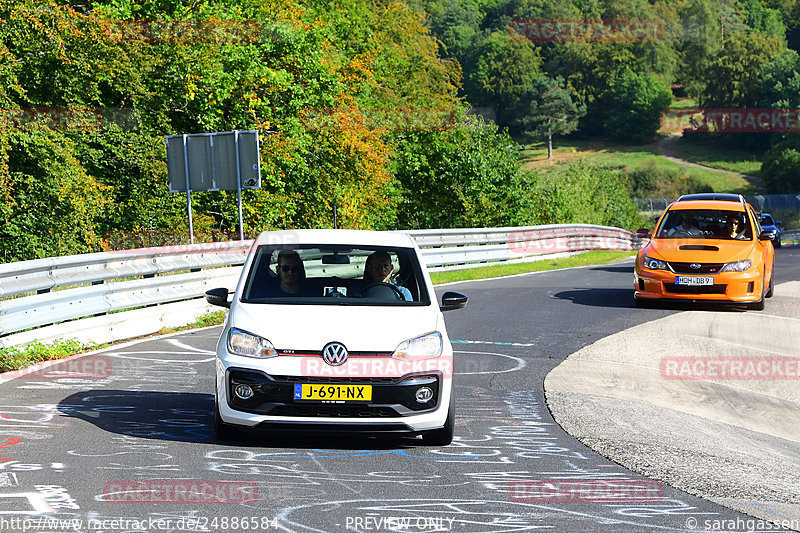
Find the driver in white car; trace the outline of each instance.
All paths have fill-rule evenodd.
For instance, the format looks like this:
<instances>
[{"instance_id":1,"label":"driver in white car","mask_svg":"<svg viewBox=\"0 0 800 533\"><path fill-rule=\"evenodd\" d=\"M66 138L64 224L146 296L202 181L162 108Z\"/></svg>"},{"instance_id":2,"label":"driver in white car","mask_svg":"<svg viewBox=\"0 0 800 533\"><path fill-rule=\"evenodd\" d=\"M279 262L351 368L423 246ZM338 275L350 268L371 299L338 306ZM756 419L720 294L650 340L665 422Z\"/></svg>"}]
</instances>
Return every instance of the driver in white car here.
<instances>
[{"instance_id":1,"label":"driver in white car","mask_svg":"<svg viewBox=\"0 0 800 533\"><path fill-rule=\"evenodd\" d=\"M368 284L379 283L386 283L393 286L401 292L406 301L413 301L412 296L410 292L406 287L392 283L391 278L394 268L389 253L382 251L377 251L368 256L366 261L364 273L364 278Z\"/></svg>"}]
</instances>

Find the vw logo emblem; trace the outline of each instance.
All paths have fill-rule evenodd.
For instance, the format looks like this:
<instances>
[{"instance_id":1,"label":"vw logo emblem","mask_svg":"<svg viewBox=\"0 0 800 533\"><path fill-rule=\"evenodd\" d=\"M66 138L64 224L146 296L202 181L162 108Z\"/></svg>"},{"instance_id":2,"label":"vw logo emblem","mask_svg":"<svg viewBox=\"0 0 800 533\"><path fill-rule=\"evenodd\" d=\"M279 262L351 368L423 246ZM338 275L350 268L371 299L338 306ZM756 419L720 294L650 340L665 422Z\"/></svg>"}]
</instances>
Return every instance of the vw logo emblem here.
<instances>
[{"instance_id":1,"label":"vw logo emblem","mask_svg":"<svg viewBox=\"0 0 800 533\"><path fill-rule=\"evenodd\" d=\"M341 343L333 342L328 344L323 348L322 355L323 360L328 364L332 366L339 366L346 362L348 355L347 349Z\"/></svg>"},{"instance_id":2,"label":"vw logo emblem","mask_svg":"<svg viewBox=\"0 0 800 533\"><path fill-rule=\"evenodd\" d=\"M701 264L695 263L693 263L689 265L690 268L695 269L699 269L701 268Z\"/></svg>"}]
</instances>

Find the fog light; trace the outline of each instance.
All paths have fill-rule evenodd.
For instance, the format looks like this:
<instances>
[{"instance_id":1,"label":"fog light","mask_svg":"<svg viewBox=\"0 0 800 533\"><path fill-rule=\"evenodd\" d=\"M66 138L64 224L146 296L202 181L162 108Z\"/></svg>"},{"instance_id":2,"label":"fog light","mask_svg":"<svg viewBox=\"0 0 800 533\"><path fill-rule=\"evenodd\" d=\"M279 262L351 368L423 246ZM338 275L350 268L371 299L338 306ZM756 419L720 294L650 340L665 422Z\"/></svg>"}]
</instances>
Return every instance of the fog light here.
<instances>
[{"instance_id":1,"label":"fog light","mask_svg":"<svg viewBox=\"0 0 800 533\"><path fill-rule=\"evenodd\" d=\"M433 398L433 392L431 388L427 387L420 387L416 392L416 400L420 403L425 403L429 401Z\"/></svg>"},{"instance_id":2,"label":"fog light","mask_svg":"<svg viewBox=\"0 0 800 533\"><path fill-rule=\"evenodd\" d=\"M238 398L243 399L248 399L252 397L254 393L253 389L249 385L243 384L239 384L234 388L234 393Z\"/></svg>"}]
</instances>

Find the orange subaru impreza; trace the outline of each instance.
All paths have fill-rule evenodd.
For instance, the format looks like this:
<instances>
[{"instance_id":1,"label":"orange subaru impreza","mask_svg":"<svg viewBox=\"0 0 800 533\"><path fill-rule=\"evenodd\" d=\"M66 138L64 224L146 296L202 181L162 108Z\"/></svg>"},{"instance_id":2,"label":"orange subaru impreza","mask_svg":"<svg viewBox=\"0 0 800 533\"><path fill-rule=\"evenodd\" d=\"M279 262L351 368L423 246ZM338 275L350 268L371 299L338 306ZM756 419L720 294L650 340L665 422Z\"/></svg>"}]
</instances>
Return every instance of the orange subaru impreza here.
<instances>
[{"instance_id":1,"label":"orange subaru impreza","mask_svg":"<svg viewBox=\"0 0 800 533\"><path fill-rule=\"evenodd\" d=\"M650 235L648 230L638 230L641 236L650 237L650 242L638 252L634 277L634 298L637 303L662 299L722 302L745 304L754 309L764 309L764 299L772 296L774 283L773 274L774 249L772 244L773 232L762 230L754 210L741 195L709 193L682 196L679 200L669 205L658 221L654 234Z\"/></svg>"}]
</instances>

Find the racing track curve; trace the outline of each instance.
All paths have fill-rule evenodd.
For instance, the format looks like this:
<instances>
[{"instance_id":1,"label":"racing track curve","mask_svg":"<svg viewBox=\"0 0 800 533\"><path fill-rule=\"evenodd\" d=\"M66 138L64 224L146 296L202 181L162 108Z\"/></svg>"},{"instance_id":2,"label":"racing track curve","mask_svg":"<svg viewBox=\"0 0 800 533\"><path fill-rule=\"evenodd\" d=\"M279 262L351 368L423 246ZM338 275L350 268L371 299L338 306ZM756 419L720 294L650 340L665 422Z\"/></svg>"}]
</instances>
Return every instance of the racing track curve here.
<instances>
[{"instance_id":1,"label":"racing track curve","mask_svg":"<svg viewBox=\"0 0 800 533\"><path fill-rule=\"evenodd\" d=\"M605 337L643 323L677 313L672 309L635 309L631 299L631 263L542 273L447 286L471 295L467 309L445 314L456 351L457 437L451 447L425 448L408 441L379 440L349 436L308 438L252 436L231 442L216 442L212 436L214 345L220 329L215 327L116 346L80 359L83 376L69 377L44 371L0 383L0 530L22 532L23 520L82 519L81 531L89 531L89 519L106 526L105 531L186 531L190 525L212 531L417 531L503 532L548 529L556 531L688 531L701 519L747 520L747 516L665 485L657 497L645 501L621 494L604 501L588 501L578 493L509 492L512 487L537 487L542 479L563 486L566 479L586 484L603 480L642 480L640 476L590 450L555 424L544 401L543 379L570 354ZM200 487L215 486L221 493L176 491L176 485ZM778 266L781 280L798 279L798 269ZM64 524L41 523L56 532ZM233 482L241 490L226 493ZM790 254L779 251L779 262Z\"/></svg>"}]
</instances>

